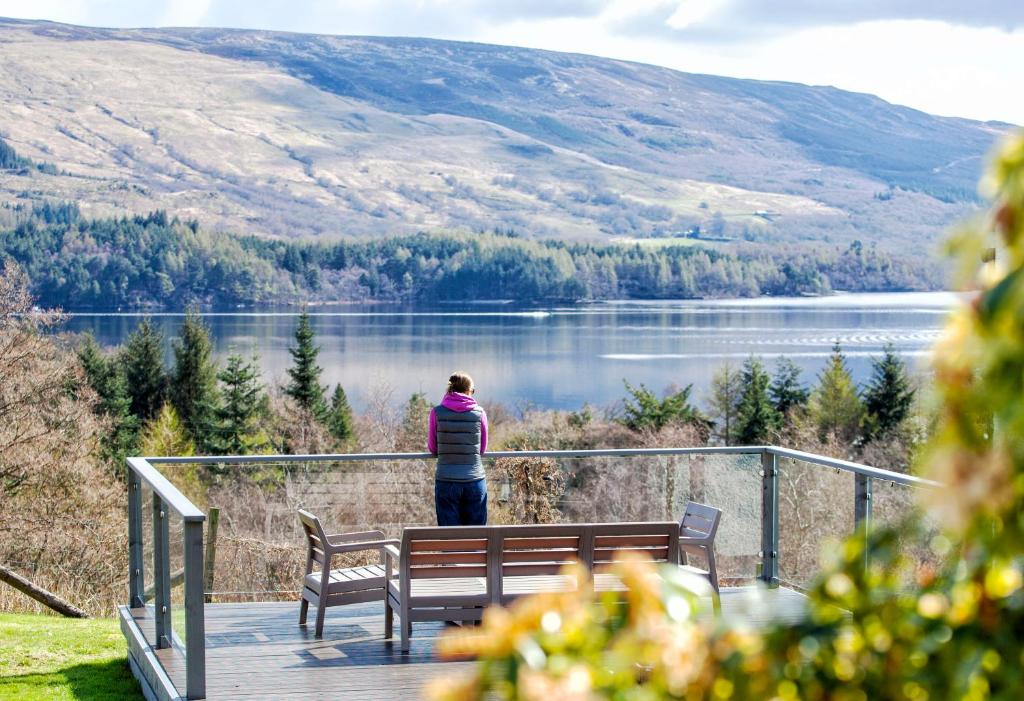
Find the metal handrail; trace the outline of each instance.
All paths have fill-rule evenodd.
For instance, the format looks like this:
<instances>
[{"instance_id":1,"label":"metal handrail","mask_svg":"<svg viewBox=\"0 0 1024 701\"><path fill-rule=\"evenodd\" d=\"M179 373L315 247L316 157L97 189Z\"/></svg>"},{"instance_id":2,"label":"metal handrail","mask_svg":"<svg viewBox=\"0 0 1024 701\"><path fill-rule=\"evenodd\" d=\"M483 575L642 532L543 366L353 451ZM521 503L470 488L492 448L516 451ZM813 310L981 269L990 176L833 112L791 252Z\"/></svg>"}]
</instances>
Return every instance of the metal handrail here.
<instances>
[{"instance_id":1,"label":"metal handrail","mask_svg":"<svg viewBox=\"0 0 1024 701\"><path fill-rule=\"evenodd\" d=\"M833 468L872 478L912 487L933 488L940 488L945 486L939 482L911 475L873 467L850 461L774 446L768 446L764 450L774 456L792 459Z\"/></svg>"},{"instance_id":2,"label":"metal handrail","mask_svg":"<svg viewBox=\"0 0 1024 701\"><path fill-rule=\"evenodd\" d=\"M150 487L154 493L160 497L165 504L173 510L186 522L200 522L205 521L205 514L198 508L183 494L162 474L152 466L153 460L149 458L129 457L127 461L135 475Z\"/></svg>"},{"instance_id":3,"label":"metal handrail","mask_svg":"<svg viewBox=\"0 0 1024 701\"><path fill-rule=\"evenodd\" d=\"M741 454L762 455L766 453L780 457L798 460L911 487L937 488L942 487L941 483L912 475L887 470L845 460L774 446L714 446L683 448L642 448L570 450L496 451L486 453L487 458L574 458L658 456L717 454ZM151 464L221 464L311 462L337 462L395 460L423 460L437 457L427 452L411 453L319 454L293 455L207 456L171 457L150 457L144 459Z\"/></svg>"}]
</instances>

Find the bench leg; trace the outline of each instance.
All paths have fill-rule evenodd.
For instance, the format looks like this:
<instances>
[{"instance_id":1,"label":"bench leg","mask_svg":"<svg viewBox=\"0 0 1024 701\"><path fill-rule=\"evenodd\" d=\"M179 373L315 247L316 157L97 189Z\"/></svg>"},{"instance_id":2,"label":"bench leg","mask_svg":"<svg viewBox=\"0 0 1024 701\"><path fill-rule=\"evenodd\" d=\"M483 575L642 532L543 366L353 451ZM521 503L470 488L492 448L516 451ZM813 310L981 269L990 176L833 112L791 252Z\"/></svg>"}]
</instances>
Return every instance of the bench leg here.
<instances>
[{"instance_id":1,"label":"bench leg","mask_svg":"<svg viewBox=\"0 0 1024 701\"><path fill-rule=\"evenodd\" d=\"M384 604L385 608L384 616L384 638L390 640L393 635L393 610L388 599L387 592L385 592Z\"/></svg>"},{"instance_id":2,"label":"bench leg","mask_svg":"<svg viewBox=\"0 0 1024 701\"><path fill-rule=\"evenodd\" d=\"M304 596L301 601L300 607L299 618L299 625L304 625L306 624L309 605L309 602Z\"/></svg>"},{"instance_id":3,"label":"bench leg","mask_svg":"<svg viewBox=\"0 0 1024 701\"><path fill-rule=\"evenodd\" d=\"M318 604L315 628L315 638L322 638L325 617L326 601L322 597Z\"/></svg>"}]
</instances>

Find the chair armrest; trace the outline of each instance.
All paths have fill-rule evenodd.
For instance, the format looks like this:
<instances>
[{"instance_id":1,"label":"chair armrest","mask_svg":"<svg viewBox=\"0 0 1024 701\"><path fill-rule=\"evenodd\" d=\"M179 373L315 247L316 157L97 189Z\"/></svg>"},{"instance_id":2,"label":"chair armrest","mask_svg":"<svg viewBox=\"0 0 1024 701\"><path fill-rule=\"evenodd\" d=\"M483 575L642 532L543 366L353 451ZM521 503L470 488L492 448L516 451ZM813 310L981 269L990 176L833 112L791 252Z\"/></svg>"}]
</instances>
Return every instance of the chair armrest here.
<instances>
[{"instance_id":1,"label":"chair armrest","mask_svg":"<svg viewBox=\"0 0 1024 701\"><path fill-rule=\"evenodd\" d=\"M390 541L382 548L386 553L397 560L400 560L401 554L399 548L401 542L396 540L394 541Z\"/></svg>"},{"instance_id":2,"label":"chair armrest","mask_svg":"<svg viewBox=\"0 0 1024 701\"><path fill-rule=\"evenodd\" d=\"M356 541L381 540L385 539L385 534L381 531L375 529L370 531L355 532L326 535L329 544L333 545Z\"/></svg>"},{"instance_id":3,"label":"chair armrest","mask_svg":"<svg viewBox=\"0 0 1024 701\"><path fill-rule=\"evenodd\" d=\"M331 555L366 550L379 550L388 545L399 543L397 540L374 540L372 541L364 541L343 543L336 545L332 544L330 548Z\"/></svg>"}]
</instances>

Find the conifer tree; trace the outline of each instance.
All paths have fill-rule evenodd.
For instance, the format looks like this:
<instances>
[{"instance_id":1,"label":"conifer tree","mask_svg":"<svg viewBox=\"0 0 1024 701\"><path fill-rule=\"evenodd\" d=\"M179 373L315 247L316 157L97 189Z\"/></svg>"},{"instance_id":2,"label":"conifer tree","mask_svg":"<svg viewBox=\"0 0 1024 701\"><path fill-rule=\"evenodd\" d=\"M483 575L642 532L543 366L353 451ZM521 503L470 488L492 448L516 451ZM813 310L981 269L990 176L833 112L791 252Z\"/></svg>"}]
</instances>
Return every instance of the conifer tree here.
<instances>
[{"instance_id":1,"label":"conifer tree","mask_svg":"<svg viewBox=\"0 0 1024 701\"><path fill-rule=\"evenodd\" d=\"M144 455L158 455L170 457L192 455L196 455L196 444L190 439L183 423L172 403L168 402L162 406L153 419L142 428L142 434L139 438L139 447Z\"/></svg>"},{"instance_id":2,"label":"conifer tree","mask_svg":"<svg viewBox=\"0 0 1024 701\"><path fill-rule=\"evenodd\" d=\"M809 397L809 392L800 381L801 370L790 358L780 357L776 365L776 371L769 392L774 408L783 419L788 416L791 410L805 406Z\"/></svg>"},{"instance_id":3,"label":"conifer tree","mask_svg":"<svg viewBox=\"0 0 1024 701\"><path fill-rule=\"evenodd\" d=\"M901 360L892 344L885 345L883 358L873 360L873 368L872 377L864 394L864 403L866 411L865 424L865 434L869 437L881 436L898 427L909 414L915 395L915 390L911 384L905 363Z\"/></svg>"},{"instance_id":4,"label":"conifer tree","mask_svg":"<svg viewBox=\"0 0 1024 701\"><path fill-rule=\"evenodd\" d=\"M713 423L689 402L692 389L691 384L681 390L667 394L664 398L660 399L643 384L635 387L624 381L625 386L631 397L624 400L624 413L618 422L634 431L652 430L656 432L669 425L691 425L698 429L705 440Z\"/></svg>"},{"instance_id":5,"label":"conifer tree","mask_svg":"<svg viewBox=\"0 0 1024 701\"><path fill-rule=\"evenodd\" d=\"M779 415L771 401L768 394L769 377L760 359L750 356L745 362L739 379L742 391L737 414L737 438L744 445L756 445L769 443L772 432L779 427Z\"/></svg>"},{"instance_id":6,"label":"conifer tree","mask_svg":"<svg viewBox=\"0 0 1024 701\"><path fill-rule=\"evenodd\" d=\"M129 336L120 353L120 360L127 386L131 412L142 422L148 421L156 416L164 402L167 390L167 379L163 361L162 335L146 317Z\"/></svg>"},{"instance_id":7,"label":"conifer tree","mask_svg":"<svg viewBox=\"0 0 1024 701\"><path fill-rule=\"evenodd\" d=\"M186 430L197 447L204 451L212 447L215 429L214 423L218 400L217 383L217 369L212 357L212 346L208 329L198 314L191 310L186 316L178 338L173 345L175 363L169 387L169 398Z\"/></svg>"},{"instance_id":8,"label":"conifer tree","mask_svg":"<svg viewBox=\"0 0 1024 701\"><path fill-rule=\"evenodd\" d=\"M726 362L717 369L712 377L710 400L711 418L715 423L715 433L725 445L731 445L734 441L736 434L736 425L737 413L741 395L740 372L730 363Z\"/></svg>"},{"instance_id":9,"label":"conifer tree","mask_svg":"<svg viewBox=\"0 0 1024 701\"><path fill-rule=\"evenodd\" d=\"M810 396L809 405L810 415L816 423L822 436L832 433L842 440L851 442L857 439L864 414L864 408L838 343L836 343L825 368L820 375L818 384Z\"/></svg>"},{"instance_id":10,"label":"conifer tree","mask_svg":"<svg viewBox=\"0 0 1024 701\"><path fill-rule=\"evenodd\" d=\"M403 451L423 451L426 445L429 416L432 407L424 392L416 392L411 395L404 408L402 415L401 423L396 442L396 450Z\"/></svg>"},{"instance_id":11,"label":"conifer tree","mask_svg":"<svg viewBox=\"0 0 1024 701\"><path fill-rule=\"evenodd\" d=\"M140 440L140 447L143 454L147 455L167 457L182 456L191 456L195 454L195 446L188 435L184 425L173 406L168 402L162 406L152 420L144 426Z\"/></svg>"},{"instance_id":12,"label":"conifer tree","mask_svg":"<svg viewBox=\"0 0 1024 701\"><path fill-rule=\"evenodd\" d=\"M340 442L349 441L354 435L354 422L353 413L342 385L337 384L332 395L329 413L327 417L327 426L332 436Z\"/></svg>"},{"instance_id":13,"label":"conifer tree","mask_svg":"<svg viewBox=\"0 0 1024 701\"><path fill-rule=\"evenodd\" d=\"M85 372L87 381L99 398L97 412L111 421L111 429L102 436L102 448L104 456L115 463L119 463L130 454L137 451L140 422L131 412L131 403L123 370L121 366L104 355L92 334L88 333L77 352L79 360Z\"/></svg>"},{"instance_id":14,"label":"conifer tree","mask_svg":"<svg viewBox=\"0 0 1024 701\"><path fill-rule=\"evenodd\" d=\"M265 402L265 397L260 381L260 376L256 356L248 363L238 354L230 354L225 367L217 376L221 383L221 399L216 411L216 448L218 452L234 455L244 455L260 451L267 443L259 430L258 421Z\"/></svg>"},{"instance_id":15,"label":"conifer tree","mask_svg":"<svg viewBox=\"0 0 1024 701\"><path fill-rule=\"evenodd\" d=\"M317 418L322 420L326 416L327 408L324 396L325 388L319 384L322 369L316 363L320 348L314 344L315 334L312 328L308 313L302 312L295 333L296 347L288 347L294 363L287 371L291 380L285 388L285 394L295 400L297 404Z\"/></svg>"}]
</instances>

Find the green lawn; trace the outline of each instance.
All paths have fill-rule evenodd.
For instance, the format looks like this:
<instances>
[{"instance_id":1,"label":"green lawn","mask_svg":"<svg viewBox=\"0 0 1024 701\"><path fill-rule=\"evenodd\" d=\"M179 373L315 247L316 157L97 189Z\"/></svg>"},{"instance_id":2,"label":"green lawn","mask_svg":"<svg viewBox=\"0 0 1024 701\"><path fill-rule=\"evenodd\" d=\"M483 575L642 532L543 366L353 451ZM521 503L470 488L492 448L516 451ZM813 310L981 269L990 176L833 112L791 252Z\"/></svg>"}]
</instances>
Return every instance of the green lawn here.
<instances>
[{"instance_id":1,"label":"green lawn","mask_svg":"<svg viewBox=\"0 0 1024 701\"><path fill-rule=\"evenodd\" d=\"M79 620L38 615L0 614L0 699L26 701L75 699L102 700L143 699L138 687L129 670L126 655L126 644L116 619Z\"/></svg>"}]
</instances>

